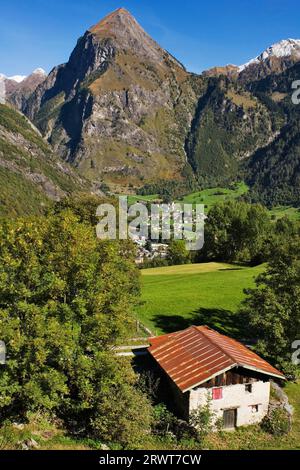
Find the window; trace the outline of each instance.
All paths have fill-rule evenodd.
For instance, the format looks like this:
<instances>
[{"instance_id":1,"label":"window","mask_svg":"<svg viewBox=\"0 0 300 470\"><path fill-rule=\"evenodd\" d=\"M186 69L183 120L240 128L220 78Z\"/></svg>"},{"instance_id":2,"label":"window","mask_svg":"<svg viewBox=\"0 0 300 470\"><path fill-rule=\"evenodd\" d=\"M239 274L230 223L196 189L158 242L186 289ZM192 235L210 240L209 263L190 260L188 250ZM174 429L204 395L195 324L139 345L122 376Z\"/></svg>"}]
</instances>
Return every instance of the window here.
<instances>
[{"instance_id":1,"label":"window","mask_svg":"<svg viewBox=\"0 0 300 470\"><path fill-rule=\"evenodd\" d=\"M223 377L224 376L220 375L216 377L215 380L215 384L218 388L219 387L222 385Z\"/></svg>"},{"instance_id":2,"label":"window","mask_svg":"<svg viewBox=\"0 0 300 470\"><path fill-rule=\"evenodd\" d=\"M214 388L212 392L212 396L213 400L219 400L223 398L223 389L221 388Z\"/></svg>"},{"instance_id":3,"label":"window","mask_svg":"<svg viewBox=\"0 0 300 470\"><path fill-rule=\"evenodd\" d=\"M253 389L252 384L246 384L245 387L245 391L248 393L252 393L253 391Z\"/></svg>"},{"instance_id":4,"label":"window","mask_svg":"<svg viewBox=\"0 0 300 470\"><path fill-rule=\"evenodd\" d=\"M255 405L251 406L252 413L258 413L259 411L259 405Z\"/></svg>"}]
</instances>

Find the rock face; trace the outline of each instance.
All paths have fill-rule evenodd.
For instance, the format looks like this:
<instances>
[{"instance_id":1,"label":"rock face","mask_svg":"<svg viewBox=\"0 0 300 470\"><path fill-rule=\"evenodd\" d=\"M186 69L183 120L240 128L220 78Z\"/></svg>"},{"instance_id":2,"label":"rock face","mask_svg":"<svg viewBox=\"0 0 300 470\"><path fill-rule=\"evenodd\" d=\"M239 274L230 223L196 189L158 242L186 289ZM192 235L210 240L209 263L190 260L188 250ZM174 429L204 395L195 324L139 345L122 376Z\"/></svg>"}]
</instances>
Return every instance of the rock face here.
<instances>
[{"instance_id":1,"label":"rock face","mask_svg":"<svg viewBox=\"0 0 300 470\"><path fill-rule=\"evenodd\" d=\"M24 107L26 102L30 96L36 89L45 79L47 75L43 69L39 68L34 71L28 76L17 76L8 78L3 75L0 75L0 99L3 104L6 103L12 104L14 107L22 111Z\"/></svg>"},{"instance_id":2,"label":"rock face","mask_svg":"<svg viewBox=\"0 0 300 470\"><path fill-rule=\"evenodd\" d=\"M130 183L141 186L144 181L179 178L186 163L184 144L194 112L202 82L200 77L192 77L179 62L164 50L143 30L132 16L125 9L119 9L91 28L79 40L67 63L53 69L46 81L39 86L27 103L25 111L62 157L77 166L84 175L95 181L105 180L118 185Z\"/></svg>"},{"instance_id":3,"label":"rock face","mask_svg":"<svg viewBox=\"0 0 300 470\"><path fill-rule=\"evenodd\" d=\"M41 83L43 83L47 76L46 72L43 69L39 68L32 72L28 77L24 78L21 82L16 85L11 82L6 84L6 97L8 102L21 111L23 110L28 99L31 95Z\"/></svg>"},{"instance_id":4,"label":"rock face","mask_svg":"<svg viewBox=\"0 0 300 470\"><path fill-rule=\"evenodd\" d=\"M186 151L191 165L200 182L212 187L224 184L239 177L242 164L259 148L266 145L275 138L276 132L269 109L254 95L236 83L224 77L211 78L205 93L199 100L196 112L186 144Z\"/></svg>"},{"instance_id":5,"label":"rock face","mask_svg":"<svg viewBox=\"0 0 300 470\"><path fill-rule=\"evenodd\" d=\"M255 194L255 199L272 206L281 205L287 205L298 206L300 201L300 104L296 105L292 100L292 83L299 79L300 69L300 61L280 74L272 74L261 80L249 83L247 86L251 93L263 98L270 110L270 115L278 131L275 139L266 146L258 149L251 157L247 163L246 170L246 179Z\"/></svg>"}]
</instances>

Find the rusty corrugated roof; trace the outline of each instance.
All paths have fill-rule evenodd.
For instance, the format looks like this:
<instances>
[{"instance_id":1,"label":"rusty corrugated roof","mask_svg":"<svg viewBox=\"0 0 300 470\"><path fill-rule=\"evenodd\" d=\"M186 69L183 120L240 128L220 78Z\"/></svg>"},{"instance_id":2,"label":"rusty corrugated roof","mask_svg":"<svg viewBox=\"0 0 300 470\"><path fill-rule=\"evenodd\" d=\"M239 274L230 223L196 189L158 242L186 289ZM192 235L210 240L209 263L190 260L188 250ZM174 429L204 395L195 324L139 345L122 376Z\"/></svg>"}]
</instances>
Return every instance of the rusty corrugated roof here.
<instances>
[{"instance_id":1,"label":"rusty corrugated roof","mask_svg":"<svg viewBox=\"0 0 300 470\"><path fill-rule=\"evenodd\" d=\"M181 391L185 392L199 385L222 373L235 367L241 367L257 371L267 375L285 379L284 375L242 344L213 330L206 326L197 327L193 326L185 330L149 339L151 346L147 349L153 357L175 383Z\"/></svg>"}]
</instances>

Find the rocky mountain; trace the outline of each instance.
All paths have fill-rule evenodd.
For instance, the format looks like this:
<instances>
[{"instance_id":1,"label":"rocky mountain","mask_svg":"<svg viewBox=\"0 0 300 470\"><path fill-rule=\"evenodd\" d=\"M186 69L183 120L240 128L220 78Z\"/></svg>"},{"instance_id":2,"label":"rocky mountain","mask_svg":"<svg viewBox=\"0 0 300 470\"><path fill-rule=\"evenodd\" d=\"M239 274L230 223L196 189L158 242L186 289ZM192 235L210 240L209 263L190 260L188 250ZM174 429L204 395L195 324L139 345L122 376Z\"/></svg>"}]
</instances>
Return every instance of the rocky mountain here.
<instances>
[{"instance_id":1,"label":"rocky mountain","mask_svg":"<svg viewBox=\"0 0 300 470\"><path fill-rule=\"evenodd\" d=\"M146 181L161 179L180 179L182 170L187 162L184 145L203 82L202 78L190 75L182 65L151 38L125 9L119 9L91 28L80 38L68 62L53 69L44 83L39 86L26 105L25 112L47 138L62 158L78 167L81 173L94 181L108 181L112 187L133 184L140 187Z\"/></svg>"},{"instance_id":2,"label":"rocky mountain","mask_svg":"<svg viewBox=\"0 0 300 470\"><path fill-rule=\"evenodd\" d=\"M284 72L286 70L291 67L300 60L300 40L291 39L287 39L274 44L268 48L255 58L240 66L232 65L218 66L203 72L204 76L210 77L223 75L242 83L246 83L264 78L271 74Z\"/></svg>"},{"instance_id":3,"label":"rocky mountain","mask_svg":"<svg viewBox=\"0 0 300 470\"><path fill-rule=\"evenodd\" d=\"M6 88L10 88L11 91L16 89L21 82L26 78L26 76L16 75L17 76L8 77L1 73L0 74L0 99L2 104L5 103L6 97Z\"/></svg>"},{"instance_id":4,"label":"rocky mountain","mask_svg":"<svg viewBox=\"0 0 300 470\"><path fill-rule=\"evenodd\" d=\"M219 66L217 66L203 72L203 76L208 77L217 77L222 75L231 78L237 78L239 74L239 67L235 65L231 64L227 64L229 65L217 67Z\"/></svg>"},{"instance_id":5,"label":"rocky mountain","mask_svg":"<svg viewBox=\"0 0 300 470\"><path fill-rule=\"evenodd\" d=\"M39 68L26 77L12 77L5 80L5 98L6 102L12 104L13 106L21 111L24 107L27 100L41 83L43 83L47 76L46 72L43 69Z\"/></svg>"},{"instance_id":6,"label":"rocky mountain","mask_svg":"<svg viewBox=\"0 0 300 470\"><path fill-rule=\"evenodd\" d=\"M86 183L75 172L72 168L55 157L49 145L44 141L39 133L34 127L21 113L6 105L0 104L0 215L7 215L14 216L41 212L50 201L56 200L75 191L86 190Z\"/></svg>"},{"instance_id":7,"label":"rocky mountain","mask_svg":"<svg viewBox=\"0 0 300 470\"><path fill-rule=\"evenodd\" d=\"M264 78L271 74L276 74L281 73L291 67L300 60L300 40L289 39L283 40L271 46L258 56L247 63L239 67L239 80L243 82L249 82Z\"/></svg>"},{"instance_id":8,"label":"rocky mountain","mask_svg":"<svg viewBox=\"0 0 300 470\"><path fill-rule=\"evenodd\" d=\"M19 100L15 97L14 105L22 109L62 159L76 167L82 175L98 186L105 182L113 193L169 181L184 183L188 179L200 187L226 183L245 177L252 187L256 197L264 182L260 178L272 160L272 152L278 153L277 140L293 134L283 133L288 121L289 107L285 105L291 85L287 72L300 62L300 41L290 39L271 46L259 56L241 67L234 66L218 67L201 75L191 74L170 54L160 46L146 33L129 12L122 8L109 15L90 29L80 38L67 63L55 67L46 79L42 81L28 99ZM278 179L270 178L269 189L263 199L270 202L279 184ZM285 83L286 93L280 92L277 82L279 75ZM263 85L270 78L269 88ZM286 178L282 186L289 184ZM280 182L284 176L280 171Z\"/></svg>"},{"instance_id":9,"label":"rocky mountain","mask_svg":"<svg viewBox=\"0 0 300 470\"><path fill-rule=\"evenodd\" d=\"M39 68L32 72L29 76L23 76L19 75L11 77L7 77L0 73L0 98L2 103L9 103L18 109L22 110L26 102L31 95L36 89L45 79L47 75L43 69Z\"/></svg>"}]
</instances>

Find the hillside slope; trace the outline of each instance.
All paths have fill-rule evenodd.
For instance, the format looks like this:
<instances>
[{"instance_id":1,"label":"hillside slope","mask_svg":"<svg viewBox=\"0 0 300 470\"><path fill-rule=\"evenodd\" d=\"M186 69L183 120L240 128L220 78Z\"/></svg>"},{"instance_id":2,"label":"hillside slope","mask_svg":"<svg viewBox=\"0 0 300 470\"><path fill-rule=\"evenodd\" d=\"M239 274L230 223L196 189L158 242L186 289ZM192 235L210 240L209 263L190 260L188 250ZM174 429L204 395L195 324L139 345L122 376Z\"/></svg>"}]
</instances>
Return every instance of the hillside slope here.
<instances>
[{"instance_id":1,"label":"hillside slope","mask_svg":"<svg viewBox=\"0 0 300 470\"><path fill-rule=\"evenodd\" d=\"M242 162L250 157L255 151L273 140L279 123L273 121L270 111L261 100L242 86L224 77L219 78L210 78L206 92L199 100L195 117L192 124L190 133L186 142L186 150L189 161L200 182L214 186L238 179Z\"/></svg>"},{"instance_id":2,"label":"hillside slope","mask_svg":"<svg viewBox=\"0 0 300 470\"><path fill-rule=\"evenodd\" d=\"M85 184L69 166L57 160L48 144L42 138L24 116L6 105L0 104L0 215L11 215L9 216L40 213L50 200L57 200L74 191L79 191L85 189Z\"/></svg>"},{"instance_id":3,"label":"hillside slope","mask_svg":"<svg viewBox=\"0 0 300 470\"><path fill-rule=\"evenodd\" d=\"M257 96L263 98L273 116L284 121L274 141L267 146L258 150L247 163L246 168L247 182L251 186L254 197L270 206L285 204L300 206L300 106L292 103L292 83L297 80L300 75L300 62L280 74L273 74L262 80L249 84L250 91Z\"/></svg>"}]
</instances>

